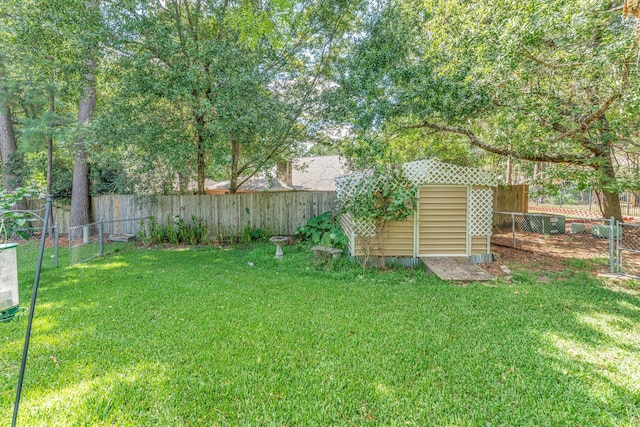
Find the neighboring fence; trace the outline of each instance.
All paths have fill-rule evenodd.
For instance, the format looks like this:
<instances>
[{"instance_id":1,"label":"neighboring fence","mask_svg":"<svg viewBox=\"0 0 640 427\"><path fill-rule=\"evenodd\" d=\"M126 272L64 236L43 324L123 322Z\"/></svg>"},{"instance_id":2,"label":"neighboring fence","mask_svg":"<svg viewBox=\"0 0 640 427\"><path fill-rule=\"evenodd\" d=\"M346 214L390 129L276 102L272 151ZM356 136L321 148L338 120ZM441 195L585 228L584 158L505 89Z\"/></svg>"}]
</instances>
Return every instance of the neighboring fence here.
<instances>
[{"instance_id":1,"label":"neighboring fence","mask_svg":"<svg viewBox=\"0 0 640 427\"><path fill-rule=\"evenodd\" d=\"M178 216L189 222L192 217L201 219L213 238L227 238L235 236L241 236L246 229L254 230L261 229L270 234L285 235L293 235L296 229L306 223L309 219L335 208L336 202L335 192L304 192L286 191L237 194L233 195L184 195L150 196L108 195L93 198L92 205L93 214L108 220L118 221L125 219L154 217L160 223L165 223L168 217ZM119 232L126 233L137 232L135 225L121 223Z\"/></svg>"},{"instance_id":2,"label":"neighboring fence","mask_svg":"<svg viewBox=\"0 0 640 427\"><path fill-rule=\"evenodd\" d=\"M100 221L76 227L70 227L68 230L69 242L69 264L72 265L85 262L100 256L115 252L131 241L136 240L137 233L142 229L148 229L148 218L138 218L134 219L113 221Z\"/></svg>"},{"instance_id":3,"label":"neighboring fence","mask_svg":"<svg viewBox=\"0 0 640 427\"><path fill-rule=\"evenodd\" d=\"M200 195L146 196L111 195L95 197L92 201L92 212L101 216L96 222L76 227L69 227L67 233L69 241L69 265L81 263L117 250L124 244L121 240L134 239L141 229L149 231L149 218L153 216L158 223L166 225L168 218L174 219L177 215L190 225L194 219L199 220L207 227L211 239L225 240L242 236L248 232L260 229L268 234L281 235L293 235L296 229L306 223L309 219L335 208L336 201L335 192L289 192L271 192L229 195Z\"/></svg>"},{"instance_id":4,"label":"neighboring fence","mask_svg":"<svg viewBox=\"0 0 640 427\"><path fill-rule=\"evenodd\" d=\"M283 191L281 192L268 192L221 195L160 195L156 196L108 195L93 197L91 203L92 221L97 222L101 218L114 221L153 216L159 221L166 220L167 216L179 216L187 220L194 216L202 220L215 237L229 237L239 235L247 226L251 229L263 229L276 234L292 235L297 227L305 224L308 219L334 209L336 205L336 197L333 191L319 192ZM54 200L52 216L52 223L57 223L61 233L66 233L69 227L70 209L69 205ZM29 210L42 205L42 200L28 200Z\"/></svg>"},{"instance_id":5,"label":"neighboring fence","mask_svg":"<svg viewBox=\"0 0 640 427\"><path fill-rule=\"evenodd\" d=\"M50 225L56 224L61 233L65 233L69 225L70 211L70 207L68 204L55 200L53 200ZM32 211L39 212L42 218L44 215L44 201L41 199L30 199L26 200L27 210Z\"/></svg>"},{"instance_id":6,"label":"neighboring fence","mask_svg":"<svg viewBox=\"0 0 640 427\"><path fill-rule=\"evenodd\" d=\"M596 192L570 190L568 189L561 189L557 195L553 196L543 195L545 196L532 196L529 202L529 210L541 210L538 208L551 207L557 207L570 209L574 209L580 211L591 212L598 215L601 215ZM633 217L640 216L640 193L628 192L621 192L620 196L621 215ZM505 211L512 209L495 209Z\"/></svg>"}]
</instances>

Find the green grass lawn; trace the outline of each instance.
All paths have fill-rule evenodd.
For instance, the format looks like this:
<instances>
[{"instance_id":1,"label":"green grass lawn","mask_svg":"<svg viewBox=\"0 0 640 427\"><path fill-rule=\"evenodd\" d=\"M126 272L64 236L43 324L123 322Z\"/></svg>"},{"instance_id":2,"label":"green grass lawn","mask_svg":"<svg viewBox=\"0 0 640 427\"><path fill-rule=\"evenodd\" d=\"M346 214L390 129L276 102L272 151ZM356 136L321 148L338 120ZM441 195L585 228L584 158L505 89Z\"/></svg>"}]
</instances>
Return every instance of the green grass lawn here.
<instances>
[{"instance_id":1,"label":"green grass lawn","mask_svg":"<svg viewBox=\"0 0 640 427\"><path fill-rule=\"evenodd\" d=\"M86 264L43 271L19 420L21 426L61 426L362 425L374 425L637 426L640 422L640 302L632 283L617 287L592 278L577 264L543 284L531 273L515 270L513 282L454 286L417 270L365 271L344 259L325 269L316 267L308 251L286 246L284 260L273 260L274 245L257 245L249 248L177 250L130 249ZM0 325L0 420L10 420L26 324L26 320ZM32 282L22 276L22 304L27 306Z\"/></svg>"}]
</instances>

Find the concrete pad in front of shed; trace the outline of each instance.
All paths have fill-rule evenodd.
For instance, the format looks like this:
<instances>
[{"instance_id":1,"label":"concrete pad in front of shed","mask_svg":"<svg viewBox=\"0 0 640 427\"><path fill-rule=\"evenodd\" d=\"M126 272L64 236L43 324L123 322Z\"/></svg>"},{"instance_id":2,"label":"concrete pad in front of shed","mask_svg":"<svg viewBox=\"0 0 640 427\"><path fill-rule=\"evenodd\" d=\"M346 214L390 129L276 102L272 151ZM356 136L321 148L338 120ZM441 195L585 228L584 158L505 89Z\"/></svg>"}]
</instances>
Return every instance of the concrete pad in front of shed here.
<instances>
[{"instance_id":1,"label":"concrete pad in front of shed","mask_svg":"<svg viewBox=\"0 0 640 427\"><path fill-rule=\"evenodd\" d=\"M489 281L493 279L493 276L465 257L420 257L421 261L425 264L428 271L437 275L440 279L450 281L460 281L464 282L483 281Z\"/></svg>"}]
</instances>

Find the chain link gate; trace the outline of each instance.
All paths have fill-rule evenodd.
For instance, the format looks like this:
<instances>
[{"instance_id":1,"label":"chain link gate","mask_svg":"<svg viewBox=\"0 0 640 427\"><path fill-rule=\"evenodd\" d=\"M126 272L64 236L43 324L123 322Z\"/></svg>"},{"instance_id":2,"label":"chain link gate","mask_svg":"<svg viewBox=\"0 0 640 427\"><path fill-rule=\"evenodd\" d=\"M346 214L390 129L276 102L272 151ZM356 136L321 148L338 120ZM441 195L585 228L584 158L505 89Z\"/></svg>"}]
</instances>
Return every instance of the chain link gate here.
<instances>
[{"instance_id":1,"label":"chain link gate","mask_svg":"<svg viewBox=\"0 0 640 427\"><path fill-rule=\"evenodd\" d=\"M135 241L140 230L149 230L149 218L138 218L122 220L113 220L105 221L101 218L96 222L68 228L69 250L69 265L80 264L118 250L129 243Z\"/></svg>"},{"instance_id":2,"label":"chain link gate","mask_svg":"<svg viewBox=\"0 0 640 427\"><path fill-rule=\"evenodd\" d=\"M612 253L612 264L615 272L626 276L640 278L640 224L628 223L617 221L613 230Z\"/></svg>"}]
</instances>

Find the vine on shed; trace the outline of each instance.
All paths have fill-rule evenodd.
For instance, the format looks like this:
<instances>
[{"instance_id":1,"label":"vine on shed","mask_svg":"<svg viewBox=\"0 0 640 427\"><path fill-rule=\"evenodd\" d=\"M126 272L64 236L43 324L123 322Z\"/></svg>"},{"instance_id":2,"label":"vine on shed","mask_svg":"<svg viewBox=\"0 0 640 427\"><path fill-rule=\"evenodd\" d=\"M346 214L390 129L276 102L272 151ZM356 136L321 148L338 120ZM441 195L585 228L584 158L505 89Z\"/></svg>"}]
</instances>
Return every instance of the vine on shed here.
<instances>
[{"instance_id":1,"label":"vine on shed","mask_svg":"<svg viewBox=\"0 0 640 427\"><path fill-rule=\"evenodd\" d=\"M350 214L355 224L372 224L376 234L372 236L358 236L364 245L365 256L364 261L366 266L372 251L372 245L376 240L381 258L381 267L385 267L385 226L390 221L406 221L414 212L417 205L417 197L418 185L409 179L400 165L375 165L371 170L364 174L351 195L341 200L340 210L344 214Z\"/></svg>"}]
</instances>

